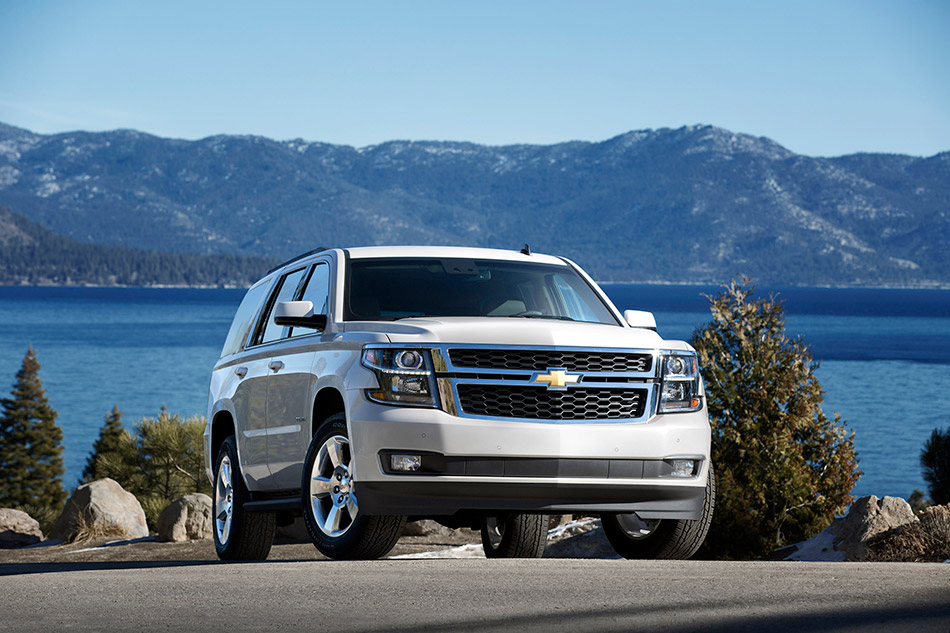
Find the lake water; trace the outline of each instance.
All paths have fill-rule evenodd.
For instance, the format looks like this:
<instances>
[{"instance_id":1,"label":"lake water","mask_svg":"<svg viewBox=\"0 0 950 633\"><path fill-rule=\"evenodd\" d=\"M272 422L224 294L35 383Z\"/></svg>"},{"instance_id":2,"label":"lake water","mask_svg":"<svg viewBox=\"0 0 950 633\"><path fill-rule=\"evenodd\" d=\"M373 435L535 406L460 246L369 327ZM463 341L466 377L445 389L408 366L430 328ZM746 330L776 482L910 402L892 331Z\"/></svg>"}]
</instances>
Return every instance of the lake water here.
<instances>
[{"instance_id":1,"label":"lake water","mask_svg":"<svg viewBox=\"0 0 950 633\"><path fill-rule=\"evenodd\" d=\"M42 366L40 374L64 432L67 487L75 486L106 414L117 404L127 426L137 419L156 416L162 405L185 416L206 414L209 376L243 291L209 289L58 288L0 287L0 396L7 397L28 345L32 343ZM838 411L856 433L855 442L864 474L853 491L858 496L867 494L907 496L916 488L925 489L918 462L921 446L934 428L950 426L950 408L940 405L939 398L950 393L950 291L798 288L761 289L761 295L776 291L786 307L788 333L803 336L821 365L817 375L826 392L826 414ZM716 287L606 284L605 289L619 307L654 311L660 333L667 338L687 339L696 328L709 320L708 301L701 294L716 294Z\"/></svg>"}]
</instances>

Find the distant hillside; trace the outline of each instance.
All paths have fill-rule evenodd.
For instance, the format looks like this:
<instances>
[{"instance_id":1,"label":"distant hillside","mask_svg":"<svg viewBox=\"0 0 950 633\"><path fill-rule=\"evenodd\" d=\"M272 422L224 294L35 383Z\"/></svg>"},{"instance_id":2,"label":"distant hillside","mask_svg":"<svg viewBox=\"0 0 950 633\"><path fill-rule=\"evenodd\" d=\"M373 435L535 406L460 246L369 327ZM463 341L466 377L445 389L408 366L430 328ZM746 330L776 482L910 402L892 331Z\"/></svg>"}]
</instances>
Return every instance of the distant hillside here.
<instances>
[{"instance_id":1,"label":"distant hillside","mask_svg":"<svg viewBox=\"0 0 950 633\"><path fill-rule=\"evenodd\" d=\"M796 155L772 141L705 126L630 132L600 143L572 142L546 146L521 145L496 147L450 142L391 142L364 148L240 136L217 136L195 141L164 139L132 131L41 135L0 124L0 201L53 231L84 242L194 253L252 253L283 259L318 245L447 244L519 248L527 241L533 250L570 256L602 280L720 282L745 273L766 284L950 286L950 152L926 158L866 154L824 159Z\"/></svg>"},{"instance_id":2,"label":"distant hillside","mask_svg":"<svg viewBox=\"0 0 950 633\"><path fill-rule=\"evenodd\" d=\"M59 236L0 206L0 284L59 285L118 285L141 286L169 285L180 286L246 286L262 276L275 262L262 256L205 255L146 252L129 248L86 244Z\"/></svg>"}]
</instances>

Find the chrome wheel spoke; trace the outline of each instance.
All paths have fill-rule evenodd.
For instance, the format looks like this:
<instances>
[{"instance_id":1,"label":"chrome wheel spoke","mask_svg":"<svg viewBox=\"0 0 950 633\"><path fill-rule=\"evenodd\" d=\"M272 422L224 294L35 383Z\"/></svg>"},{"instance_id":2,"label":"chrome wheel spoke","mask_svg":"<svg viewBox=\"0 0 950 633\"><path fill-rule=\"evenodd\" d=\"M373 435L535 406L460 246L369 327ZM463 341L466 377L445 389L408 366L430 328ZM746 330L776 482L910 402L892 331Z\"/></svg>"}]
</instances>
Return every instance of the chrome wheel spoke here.
<instances>
[{"instance_id":1,"label":"chrome wheel spoke","mask_svg":"<svg viewBox=\"0 0 950 633\"><path fill-rule=\"evenodd\" d=\"M358 512L358 505L356 499L354 495L350 494L346 502L345 506L347 510L351 522L355 519Z\"/></svg>"},{"instance_id":2,"label":"chrome wheel spoke","mask_svg":"<svg viewBox=\"0 0 950 633\"><path fill-rule=\"evenodd\" d=\"M324 524L325 530L331 533L338 531L340 525L341 515L340 506L334 504L331 508L327 516Z\"/></svg>"},{"instance_id":3,"label":"chrome wheel spoke","mask_svg":"<svg viewBox=\"0 0 950 633\"><path fill-rule=\"evenodd\" d=\"M327 441L325 445L328 457L334 469L339 467L343 462L341 442L338 441L338 438L334 437Z\"/></svg>"},{"instance_id":4,"label":"chrome wheel spoke","mask_svg":"<svg viewBox=\"0 0 950 633\"><path fill-rule=\"evenodd\" d=\"M333 492L334 484L331 479L323 476L316 476L311 479L311 495L314 497L320 497L328 495Z\"/></svg>"},{"instance_id":5,"label":"chrome wheel spoke","mask_svg":"<svg viewBox=\"0 0 950 633\"><path fill-rule=\"evenodd\" d=\"M219 499L215 506L215 515L219 520L223 520L227 516L230 514L230 509L226 500L224 499Z\"/></svg>"}]
</instances>

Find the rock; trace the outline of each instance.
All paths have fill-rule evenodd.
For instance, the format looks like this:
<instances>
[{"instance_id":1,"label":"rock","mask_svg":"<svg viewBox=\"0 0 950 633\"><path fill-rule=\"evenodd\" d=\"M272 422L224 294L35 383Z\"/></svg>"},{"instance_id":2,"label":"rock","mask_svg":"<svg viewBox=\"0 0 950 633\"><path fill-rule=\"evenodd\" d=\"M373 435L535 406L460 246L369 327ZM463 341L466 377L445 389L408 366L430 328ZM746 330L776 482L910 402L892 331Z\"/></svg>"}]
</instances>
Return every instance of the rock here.
<instances>
[{"instance_id":1,"label":"rock","mask_svg":"<svg viewBox=\"0 0 950 633\"><path fill-rule=\"evenodd\" d=\"M450 536L455 534L455 530L442 525L432 520L425 519L406 523L402 529L401 536L423 537L434 536Z\"/></svg>"},{"instance_id":2,"label":"rock","mask_svg":"<svg viewBox=\"0 0 950 633\"><path fill-rule=\"evenodd\" d=\"M207 495L200 493L194 493L176 499L163 510L158 519L158 535L163 540L173 542L192 540L210 539L212 535L212 515L211 498Z\"/></svg>"},{"instance_id":3,"label":"rock","mask_svg":"<svg viewBox=\"0 0 950 633\"><path fill-rule=\"evenodd\" d=\"M543 556L547 558L581 558L614 559L619 557L605 536L600 519L586 519L562 524L548 532L548 540Z\"/></svg>"},{"instance_id":4,"label":"rock","mask_svg":"<svg viewBox=\"0 0 950 633\"><path fill-rule=\"evenodd\" d=\"M41 542L43 538L39 523L26 513L18 510L3 508L0 512L0 548L17 548Z\"/></svg>"},{"instance_id":5,"label":"rock","mask_svg":"<svg viewBox=\"0 0 950 633\"><path fill-rule=\"evenodd\" d=\"M835 520L830 527L811 539L794 545L791 552L784 557L785 560L829 561L863 561L868 559L868 542L875 536L918 521L907 501L901 498L885 496L882 500L873 495L858 499L852 504L846 517Z\"/></svg>"},{"instance_id":6,"label":"rock","mask_svg":"<svg viewBox=\"0 0 950 633\"><path fill-rule=\"evenodd\" d=\"M67 502L65 508L52 529L51 537L65 541L86 540L99 537L136 538L146 537L149 533L144 512L136 497L122 488L116 481L106 478L78 487Z\"/></svg>"},{"instance_id":7,"label":"rock","mask_svg":"<svg viewBox=\"0 0 950 633\"><path fill-rule=\"evenodd\" d=\"M877 535L887 531L918 520L915 516L908 502L902 498L886 496L881 500L874 495L860 498L853 503L844 519L837 520L829 529L835 537L834 549L845 554L845 560L852 561L865 560L867 552L867 541Z\"/></svg>"}]
</instances>

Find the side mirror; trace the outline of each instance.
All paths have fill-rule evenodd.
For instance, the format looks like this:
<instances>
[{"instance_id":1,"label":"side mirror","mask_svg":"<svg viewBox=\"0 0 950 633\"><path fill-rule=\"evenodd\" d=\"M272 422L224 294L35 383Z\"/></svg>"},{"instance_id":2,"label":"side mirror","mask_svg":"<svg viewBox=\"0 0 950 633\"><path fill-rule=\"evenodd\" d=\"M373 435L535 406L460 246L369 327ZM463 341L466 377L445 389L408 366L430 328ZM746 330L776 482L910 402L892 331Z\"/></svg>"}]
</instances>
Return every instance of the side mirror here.
<instances>
[{"instance_id":1,"label":"side mirror","mask_svg":"<svg viewBox=\"0 0 950 633\"><path fill-rule=\"evenodd\" d=\"M278 303L275 310L274 317L274 323L281 326L302 327L320 330L325 330L327 323L327 315L313 315L313 303L309 301L289 301Z\"/></svg>"},{"instance_id":2,"label":"side mirror","mask_svg":"<svg viewBox=\"0 0 950 633\"><path fill-rule=\"evenodd\" d=\"M628 325L632 327L646 329L656 331L656 322L653 313L647 311L633 310L625 310L623 314L624 318Z\"/></svg>"}]
</instances>

